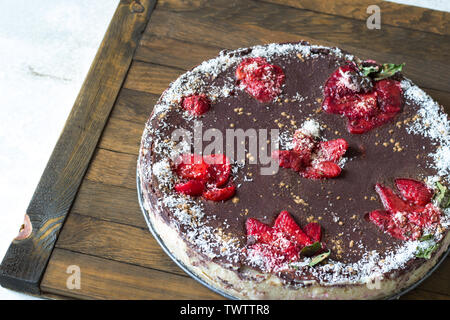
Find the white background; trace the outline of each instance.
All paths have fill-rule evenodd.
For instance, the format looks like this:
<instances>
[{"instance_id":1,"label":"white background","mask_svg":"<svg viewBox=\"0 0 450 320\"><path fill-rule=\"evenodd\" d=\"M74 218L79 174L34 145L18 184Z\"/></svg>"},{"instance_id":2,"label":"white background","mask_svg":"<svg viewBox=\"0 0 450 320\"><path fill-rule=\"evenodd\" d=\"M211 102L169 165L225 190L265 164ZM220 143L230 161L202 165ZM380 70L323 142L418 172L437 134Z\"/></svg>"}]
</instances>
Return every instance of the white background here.
<instances>
[{"instance_id":1,"label":"white background","mask_svg":"<svg viewBox=\"0 0 450 320\"><path fill-rule=\"evenodd\" d=\"M16 235L23 220L23 216L76 97L118 3L118 0L45 0L38 1L28 0L0 1L0 258L3 257L11 241ZM417 5L450 12L450 0L400 0L395 2ZM0 299L26 299L30 297L0 287Z\"/></svg>"}]
</instances>

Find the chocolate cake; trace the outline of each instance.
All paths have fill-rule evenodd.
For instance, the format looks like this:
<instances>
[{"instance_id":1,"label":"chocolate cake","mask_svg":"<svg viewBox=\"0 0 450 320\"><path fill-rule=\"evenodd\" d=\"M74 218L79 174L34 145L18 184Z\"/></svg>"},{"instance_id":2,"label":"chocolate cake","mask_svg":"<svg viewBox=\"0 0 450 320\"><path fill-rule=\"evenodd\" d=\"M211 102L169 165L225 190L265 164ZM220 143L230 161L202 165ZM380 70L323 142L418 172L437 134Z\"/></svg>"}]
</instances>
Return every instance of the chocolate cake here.
<instances>
[{"instance_id":1,"label":"chocolate cake","mask_svg":"<svg viewBox=\"0 0 450 320\"><path fill-rule=\"evenodd\" d=\"M143 133L138 164L138 178L147 220L173 255L197 276L220 291L240 299L365 299L386 298L417 282L433 267L449 245L450 195L446 187L450 181L450 123L441 106L400 72L407 66L361 60L341 49L300 43L272 44L221 52L218 57L204 62L176 79L162 95L155 106Z\"/></svg>"}]
</instances>

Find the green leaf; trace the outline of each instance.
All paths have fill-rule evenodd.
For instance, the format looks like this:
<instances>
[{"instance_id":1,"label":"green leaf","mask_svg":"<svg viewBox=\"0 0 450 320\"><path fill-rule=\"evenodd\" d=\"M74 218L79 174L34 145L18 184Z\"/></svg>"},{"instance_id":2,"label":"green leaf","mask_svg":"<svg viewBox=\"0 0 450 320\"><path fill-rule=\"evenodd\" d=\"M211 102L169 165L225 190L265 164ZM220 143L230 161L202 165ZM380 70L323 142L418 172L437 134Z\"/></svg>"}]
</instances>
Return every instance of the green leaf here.
<instances>
[{"instance_id":1,"label":"green leaf","mask_svg":"<svg viewBox=\"0 0 450 320\"><path fill-rule=\"evenodd\" d=\"M372 73L377 73L379 70L379 66L375 65L370 65L372 66L360 66L360 70L361 72L364 76L368 76Z\"/></svg>"},{"instance_id":2,"label":"green leaf","mask_svg":"<svg viewBox=\"0 0 450 320\"><path fill-rule=\"evenodd\" d=\"M450 192L447 187L438 182L436 182L436 187L438 190L436 194L435 193L435 198L434 198L437 203L438 206L443 209L448 208L450 205Z\"/></svg>"},{"instance_id":3,"label":"green leaf","mask_svg":"<svg viewBox=\"0 0 450 320\"><path fill-rule=\"evenodd\" d=\"M380 80L393 76L395 73L400 72L405 64L403 63L401 64L383 64L380 71L374 74L374 80Z\"/></svg>"},{"instance_id":4,"label":"green leaf","mask_svg":"<svg viewBox=\"0 0 450 320\"><path fill-rule=\"evenodd\" d=\"M422 242L424 242L425 241L434 239L434 235L430 234L428 234L423 236L418 240Z\"/></svg>"},{"instance_id":5,"label":"green leaf","mask_svg":"<svg viewBox=\"0 0 450 320\"><path fill-rule=\"evenodd\" d=\"M418 246L416 253L415 251L415 256L419 258L430 259L432 254L438 247L439 246L435 243L433 243L433 244L425 248L419 248Z\"/></svg>"},{"instance_id":6,"label":"green leaf","mask_svg":"<svg viewBox=\"0 0 450 320\"><path fill-rule=\"evenodd\" d=\"M309 257L312 256L319 251L322 247L321 243L320 242L316 242L308 246L306 246L300 251L300 255Z\"/></svg>"},{"instance_id":7,"label":"green leaf","mask_svg":"<svg viewBox=\"0 0 450 320\"><path fill-rule=\"evenodd\" d=\"M331 253L331 252L329 249L328 251L316 256L312 258L309 264L310 268L311 267L319 263L328 257Z\"/></svg>"}]
</instances>

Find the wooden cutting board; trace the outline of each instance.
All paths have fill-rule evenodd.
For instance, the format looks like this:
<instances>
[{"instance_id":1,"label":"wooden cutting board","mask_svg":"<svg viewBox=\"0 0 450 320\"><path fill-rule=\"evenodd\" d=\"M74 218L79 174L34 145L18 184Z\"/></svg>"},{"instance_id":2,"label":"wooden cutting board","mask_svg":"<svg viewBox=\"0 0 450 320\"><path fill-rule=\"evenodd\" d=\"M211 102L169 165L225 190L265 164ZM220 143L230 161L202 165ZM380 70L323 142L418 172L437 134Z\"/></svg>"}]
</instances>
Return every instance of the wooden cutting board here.
<instances>
[{"instance_id":1,"label":"wooden cutting board","mask_svg":"<svg viewBox=\"0 0 450 320\"><path fill-rule=\"evenodd\" d=\"M170 82L202 61L216 56L220 50L273 42L308 40L317 44L336 45L360 56L385 62L406 63L405 74L450 110L450 14L431 10L379 1L340 0L336 1L314 0L299 1L289 0L244 1L240 0L160 0L123 1L119 5L59 140L27 211L33 230L29 238L13 241L1 265L0 281L3 286L32 294L55 298L112 299L218 299L222 298L189 277L170 260L154 240L147 228L138 204L135 177L137 156L143 127L157 99ZM438 270L419 287L402 298L407 299L450 299L450 260L448 257ZM369 30L366 25L367 7L374 4L381 8L381 29ZM81 288L66 285L74 267L80 270Z\"/></svg>"}]
</instances>

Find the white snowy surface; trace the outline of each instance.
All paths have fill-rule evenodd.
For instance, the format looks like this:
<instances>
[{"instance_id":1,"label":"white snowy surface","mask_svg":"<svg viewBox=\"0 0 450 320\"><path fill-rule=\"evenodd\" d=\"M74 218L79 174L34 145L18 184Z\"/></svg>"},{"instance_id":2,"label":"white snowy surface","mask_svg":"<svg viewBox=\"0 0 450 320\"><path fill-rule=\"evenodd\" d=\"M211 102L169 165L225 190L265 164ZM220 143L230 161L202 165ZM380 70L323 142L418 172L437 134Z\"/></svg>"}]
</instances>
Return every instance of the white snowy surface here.
<instances>
[{"instance_id":1,"label":"white snowy surface","mask_svg":"<svg viewBox=\"0 0 450 320\"><path fill-rule=\"evenodd\" d=\"M29 202L70 111L119 1L115 0L44 0L40 1L24 0L0 1L0 209L0 259L2 259L12 239L16 236ZM17 299L32 298L0 287L0 299Z\"/></svg>"},{"instance_id":2,"label":"white snowy surface","mask_svg":"<svg viewBox=\"0 0 450 320\"><path fill-rule=\"evenodd\" d=\"M24 0L0 1L0 202L0 258L3 257L11 241L15 237L22 222L27 206L65 122L119 0L44 0L40 1ZM396 0L391 2L413 5L450 12L450 0ZM0 287L0 299L33 299L29 296L20 294Z\"/></svg>"},{"instance_id":3,"label":"white snowy surface","mask_svg":"<svg viewBox=\"0 0 450 320\"><path fill-rule=\"evenodd\" d=\"M450 1L448 0L389 0L389 2L393 2L401 4L410 5L437 10L450 12Z\"/></svg>"}]
</instances>

